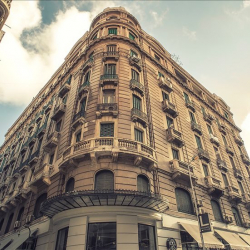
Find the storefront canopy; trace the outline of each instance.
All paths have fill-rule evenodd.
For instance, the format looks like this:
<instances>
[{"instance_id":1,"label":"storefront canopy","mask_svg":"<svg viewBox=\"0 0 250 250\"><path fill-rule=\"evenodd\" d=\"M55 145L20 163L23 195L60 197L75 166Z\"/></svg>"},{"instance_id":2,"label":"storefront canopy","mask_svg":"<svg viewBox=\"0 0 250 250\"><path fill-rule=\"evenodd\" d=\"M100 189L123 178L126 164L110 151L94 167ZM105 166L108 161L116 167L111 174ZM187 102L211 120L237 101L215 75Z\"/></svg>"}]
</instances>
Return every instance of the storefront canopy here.
<instances>
[{"instance_id":1,"label":"storefront canopy","mask_svg":"<svg viewBox=\"0 0 250 250\"><path fill-rule=\"evenodd\" d=\"M203 236L205 247L210 248L220 248L224 249L224 246L221 241L220 241L214 236L212 232L205 232L207 233L203 233ZM183 223L181 222L180 224L194 239L198 244L200 246L202 246L199 230L198 224L191 224Z\"/></svg>"},{"instance_id":2,"label":"storefront canopy","mask_svg":"<svg viewBox=\"0 0 250 250\"><path fill-rule=\"evenodd\" d=\"M236 250L240 249L241 250L250 250L250 245L248 245L245 241L240 238L238 234L232 232L219 230L215 230L216 233L220 236L230 245L231 249Z\"/></svg>"}]
</instances>

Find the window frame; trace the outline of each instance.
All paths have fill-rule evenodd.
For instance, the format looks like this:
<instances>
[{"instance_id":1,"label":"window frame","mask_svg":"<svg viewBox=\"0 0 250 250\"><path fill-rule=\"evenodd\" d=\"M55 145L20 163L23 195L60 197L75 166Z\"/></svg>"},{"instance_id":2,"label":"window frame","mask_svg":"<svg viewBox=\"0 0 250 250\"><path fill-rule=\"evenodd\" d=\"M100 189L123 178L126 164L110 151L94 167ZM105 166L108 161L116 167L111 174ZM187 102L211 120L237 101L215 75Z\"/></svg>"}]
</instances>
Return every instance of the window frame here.
<instances>
[{"instance_id":1,"label":"window frame","mask_svg":"<svg viewBox=\"0 0 250 250\"><path fill-rule=\"evenodd\" d=\"M134 135L135 141L137 141L143 143L144 139L143 136L144 138L144 131L141 130L137 128L134 128Z\"/></svg>"},{"instance_id":2,"label":"window frame","mask_svg":"<svg viewBox=\"0 0 250 250\"><path fill-rule=\"evenodd\" d=\"M114 122L103 122L105 123L101 123L100 126L100 137L114 137L114 131L115 133L114 129L115 130ZM103 130L105 126L111 125L112 123L113 128L111 132L113 132L111 136L111 134L107 135L106 134L108 133L104 134L106 135L102 134L102 128Z\"/></svg>"},{"instance_id":3,"label":"window frame","mask_svg":"<svg viewBox=\"0 0 250 250\"><path fill-rule=\"evenodd\" d=\"M67 246L67 242L68 238L69 227L65 227L57 231L57 236L55 250L66 250ZM61 247L58 242L59 242L59 234L63 231L66 230L66 234L63 236L65 237L64 240L63 244L63 248L61 248ZM64 236L66 235L66 237Z\"/></svg>"}]
</instances>

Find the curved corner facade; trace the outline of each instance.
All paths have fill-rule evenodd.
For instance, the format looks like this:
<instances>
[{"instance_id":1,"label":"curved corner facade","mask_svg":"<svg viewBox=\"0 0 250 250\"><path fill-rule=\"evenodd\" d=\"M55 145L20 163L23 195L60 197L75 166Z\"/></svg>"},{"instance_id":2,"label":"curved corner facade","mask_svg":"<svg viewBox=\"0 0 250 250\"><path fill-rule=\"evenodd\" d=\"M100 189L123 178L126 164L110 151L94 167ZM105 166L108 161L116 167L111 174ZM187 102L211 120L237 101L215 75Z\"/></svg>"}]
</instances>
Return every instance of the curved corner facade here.
<instances>
[{"instance_id":1,"label":"curved corner facade","mask_svg":"<svg viewBox=\"0 0 250 250\"><path fill-rule=\"evenodd\" d=\"M171 244L176 245L176 249L195 249L202 244L198 232L197 213L204 217L208 215L212 232L203 233L206 249L250 249L250 216L249 169L250 161L239 133L239 129L234 122L228 105L220 98L212 94L175 62L159 42L142 30L137 20L123 8L106 8L91 23L90 29L73 47L62 65L7 132L5 141L0 150L1 175L0 180L0 248L9 249L43 249L126 250L157 250L170 249ZM191 191L190 179L193 184L195 193ZM194 156L199 159L190 163Z\"/></svg>"}]
</instances>

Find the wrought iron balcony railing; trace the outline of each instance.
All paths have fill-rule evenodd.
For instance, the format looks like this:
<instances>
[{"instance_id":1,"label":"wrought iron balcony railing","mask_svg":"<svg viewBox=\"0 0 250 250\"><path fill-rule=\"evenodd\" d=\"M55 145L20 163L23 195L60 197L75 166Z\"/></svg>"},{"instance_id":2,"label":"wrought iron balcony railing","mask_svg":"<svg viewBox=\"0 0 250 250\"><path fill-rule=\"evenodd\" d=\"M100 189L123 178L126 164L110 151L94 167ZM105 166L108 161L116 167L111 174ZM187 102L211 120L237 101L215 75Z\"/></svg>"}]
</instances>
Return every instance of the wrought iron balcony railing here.
<instances>
[{"instance_id":1,"label":"wrought iron balcony railing","mask_svg":"<svg viewBox=\"0 0 250 250\"><path fill-rule=\"evenodd\" d=\"M143 85L137 81L133 79L131 79L130 82L130 89L135 90L141 94L143 97L144 95L144 93L145 89Z\"/></svg>"},{"instance_id":2,"label":"wrought iron balcony railing","mask_svg":"<svg viewBox=\"0 0 250 250\"><path fill-rule=\"evenodd\" d=\"M135 108L132 108L131 113L131 118L133 122L136 122L137 121L143 124L144 127L146 127L148 123L148 119L147 114L140 110Z\"/></svg>"}]
</instances>

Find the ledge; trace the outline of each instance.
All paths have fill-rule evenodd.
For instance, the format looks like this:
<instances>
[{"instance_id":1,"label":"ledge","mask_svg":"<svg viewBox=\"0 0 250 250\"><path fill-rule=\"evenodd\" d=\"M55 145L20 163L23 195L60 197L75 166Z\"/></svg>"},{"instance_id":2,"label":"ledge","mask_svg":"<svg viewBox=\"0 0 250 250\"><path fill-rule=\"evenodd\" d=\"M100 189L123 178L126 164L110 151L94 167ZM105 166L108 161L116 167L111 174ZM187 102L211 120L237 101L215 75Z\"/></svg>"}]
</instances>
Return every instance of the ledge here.
<instances>
[{"instance_id":1,"label":"ledge","mask_svg":"<svg viewBox=\"0 0 250 250\"><path fill-rule=\"evenodd\" d=\"M159 212L165 212L169 208L169 204L168 200L163 198L162 196L158 194L142 192L130 190L85 190L81 191L74 191L55 196L47 200L43 203L41 208L41 212L51 218L58 213L66 210L84 207L103 206L123 206L138 207L142 208L149 209Z\"/></svg>"}]
</instances>

